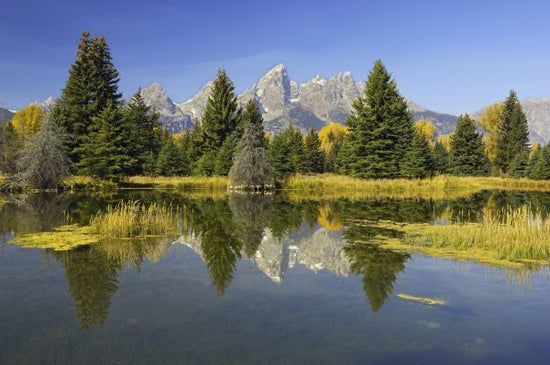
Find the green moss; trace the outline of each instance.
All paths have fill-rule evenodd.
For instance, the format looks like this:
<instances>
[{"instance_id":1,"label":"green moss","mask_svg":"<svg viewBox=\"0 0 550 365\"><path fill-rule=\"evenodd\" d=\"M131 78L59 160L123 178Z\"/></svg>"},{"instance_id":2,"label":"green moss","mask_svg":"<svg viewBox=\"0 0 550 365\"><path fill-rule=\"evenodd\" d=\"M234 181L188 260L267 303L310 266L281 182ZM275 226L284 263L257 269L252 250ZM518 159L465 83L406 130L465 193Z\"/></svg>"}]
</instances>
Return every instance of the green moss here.
<instances>
[{"instance_id":1,"label":"green moss","mask_svg":"<svg viewBox=\"0 0 550 365\"><path fill-rule=\"evenodd\" d=\"M16 236L10 243L27 248L33 248L52 249L56 251L65 251L73 249L77 247L93 244L99 242L100 237L89 233L89 228L76 225L68 225L56 228L54 231L48 232L41 232Z\"/></svg>"}]
</instances>

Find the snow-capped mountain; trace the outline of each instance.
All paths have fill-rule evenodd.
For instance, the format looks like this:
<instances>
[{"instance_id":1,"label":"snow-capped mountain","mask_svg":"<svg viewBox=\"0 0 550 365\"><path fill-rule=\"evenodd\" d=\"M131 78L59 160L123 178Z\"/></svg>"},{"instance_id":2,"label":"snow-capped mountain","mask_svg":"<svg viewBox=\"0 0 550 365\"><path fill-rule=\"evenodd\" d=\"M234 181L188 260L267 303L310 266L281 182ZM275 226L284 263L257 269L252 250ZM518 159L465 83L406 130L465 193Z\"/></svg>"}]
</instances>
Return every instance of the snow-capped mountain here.
<instances>
[{"instance_id":1,"label":"snow-capped mountain","mask_svg":"<svg viewBox=\"0 0 550 365\"><path fill-rule=\"evenodd\" d=\"M170 99L162 88L160 84L154 83L141 91L141 94L146 104L154 108L160 116L160 123L167 128L170 133L177 133L189 128L192 126L192 117L184 112L179 106Z\"/></svg>"},{"instance_id":2,"label":"snow-capped mountain","mask_svg":"<svg viewBox=\"0 0 550 365\"><path fill-rule=\"evenodd\" d=\"M363 85L354 81L351 72L342 72L328 79L317 76L306 82L301 84L291 80L284 65L278 64L272 68L253 85L238 95L239 104L243 105L250 99L256 100L263 114L266 130L272 133L276 133L285 128L291 123L304 131L311 127L320 128L329 122L337 122L342 123L349 114L353 100L362 95ZM144 90L144 95L152 94L146 98L146 102L157 109L163 118L162 122L171 121L171 131L178 132L176 127L185 125L189 127L191 122L198 122L203 112L213 83L208 81L194 97L182 103L174 103L166 94L158 84L153 84ZM446 134L452 132L457 118L451 115L438 113L428 110L410 102L411 111L415 115L415 119L425 118L433 122L441 133Z\"/></svg>"},{"instance_id":3,"label":"snow-capped mountain","mask_svg":"<svg viewBox=\"0 0 550 365\"><path fill-rule=\"evenodd\" d=\"M13 118L14 114L13 112L5 108L0 107L0 123L4 123L11 120Z\"/></svg>"}]
</instances>

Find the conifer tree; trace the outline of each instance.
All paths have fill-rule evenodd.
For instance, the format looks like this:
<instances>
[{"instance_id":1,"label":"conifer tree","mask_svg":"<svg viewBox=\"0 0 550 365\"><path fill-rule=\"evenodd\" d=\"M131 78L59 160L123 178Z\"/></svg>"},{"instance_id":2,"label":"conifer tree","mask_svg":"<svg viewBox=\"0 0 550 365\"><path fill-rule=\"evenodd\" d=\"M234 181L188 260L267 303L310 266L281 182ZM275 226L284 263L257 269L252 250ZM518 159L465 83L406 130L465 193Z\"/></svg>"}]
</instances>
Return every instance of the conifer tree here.
<instances>
[{"instance_id":1,"label":"conifer tree","mask_svg":"<svg viewBox=\"0 0 550 365\"><path fill-rule=\"evenodd\" d=\"M434 164L432 157L432 153L428 141L422 133L421 131L415 131L410 148L405 155L404 160L401 165L401 176L409 178L424 178L433 174Z\"/></svg>"},{"instance_id":2,"label":"conifer tree","mask_svg":"<svg viewBox=\"0 0 550 365\"><path fill-rule=\"evenodd\" d=\"M120 104L121 95L118 91L119 75L113 64L111 54L106 42L102 36L90 38L89 32L85 31L81 37L75 62L71 65L68 78L61 96L52 111L52 120L66 132L73 136L70 148L74 149L83 144L91 128L97 130L99 126L91 127L95 119L108 104L115 108ZM72 158L78 160L82 157L73 151Z\"/></svg>"},{"instance_id":3,"label":"conifer tree","mask_svg":"<svg viewBox=\"0 0 550 365\"><path fill-rule=\"evenodd\" d=\"M17 134L12 126L11 121L3 125L0 124L0 171L8 173L14 173L16 169L16 161L19 154L23 146L21 142L21 139L17 137Z\"/></svg>"},{"instance_id":4,"label":"conifer tree","mask_svg":"<svg viewBox=\"0 0 550 365\"><path fill-rule=\"evenodd\" d=\"M521 178L526 176L529 162L529 153L527 149L515 155L510 164L507 173L510 176L516 178Z\"/></svg>"},{"instance_id":5,"label":"conifer tree","mask_svg":"<svg viewBox=\"0 0 550 365\"><path fill-rule=\"evenodd\" d=\"M237 133L232 133L227 137L218 151L214 163L213 175L223 176L227 176L231 167L233 164L233 158L239 141L237 137Z\"/></svg>"},{"instance_id":6,"label":"conifer tree","mask_svg":"<svg viewBox=\"0 0 550 365\"><path fill-rule=\"evenodd\" d=\"M535 163L534 163L532 171L530 173L529 178L537 180L543 180L550 179L550 144L540 149L536 157Z\"/></svg>"},{"instance_id":7,"label":"conifer tree","mask_svg":"<svg viewBox=\"0 0 550 365\"><path fill-rule=\"evenodd\" d=\"M226 138L239 129L240 134L235 137L239 138L242 136L242 129L239 128L241 123L241 111L238 105L236 96L234 93L234 87L225 70L220 69L214 82L202 117L201 124L204 142L204 151L217 151L223 144Z\"/></svg>"},{"instance_id":8,"label":"conifer tree","mask_svg":"<svg viewBox=\"0 0 550 365\"><path fill-rule=\"evenodd\" d=\"M158 121L159 114L152 111L150 107L146 105L141 93L141 88L134 95L122 112L124 128L127 140L128 154L135 159L135 164L128 169L127 174L136 175L142 174L151 169L151 162L155 160L161 148L162 129Z\"/></svg>"},{"instance_id":9,"label":"conifer tree","mask_svg":"<svg viewBox=\"0 0 550 365\"><path fill-rule=\"evenodd\" d=\"M230 185L236 187L243 187L246 189L264 189L266 186L273 185L273 174L272 169L267 160L266 154L262 115L256 103L251 99L247 104L243 115L244 133L240 141L235 155L234 162L229 172Z\"/></svg>"},{"instance_id":10,"label":"conifer tree","mask_svg":"<svg viewBox=\"0 0 550 365\"><path fill-rule=\"evenodd\" d=\"M531 177L534 166L538 158L541 148L540 144L538 142L534 142L531 146L529 156L529 160L526 169L526 177L532 178Z\"/></svg>"},{"instance_id":11,"label":"conifer tree","mask_svg":"<svg viewBox=\"0 0 550 365\"><path fill-rule=\"evenodd\" d=\"M279 134L275 135L268 151L268 158L274 172L274 176L278 179L283 179L301 170L303 154L303 140L302 133L291 125L289 127Z\"/></svg>"},{"instance_id":12,"label":"conifer tree","mask_svg":"<svg viewBox=\"0 0 550 365\"><path fill-rule=\"evenodd\" d=\"M481 134L477 133L475 123L467 113L460 116L457 122L456 131L451 137L451 149L449 161L451 173L457 175L467 175L476 176L488 174L489 166L488 159L484 152L485 148Z\"/></svg>"},{"instance_id":13,"label":"conifer tree","mask_svg":"<svg viewBox=\"0 0 550 365\"><path fill-rule=\"evenodd\" d=\"M321 142L317 133L314 128L311 128L307 134L304 139L304 152L302 166L302 172L307 173L322 173L324 166L324 154L321 148Z\"/></svg>"},{"instance_id":14,"label":"conifer tree","mask_svg":"<svg viewBox=\"0 0 550 365\"><path fill-rule=\"evenodd\" d=\"M506 172L511 162L516 155L528 150L529 136L527 120L520 103L515 92L512 90L509 95L504 104L498 125L496 145L496 155L494 163L500 170Z\"/></svg>"},{"instance_id":15,"label":"conifer tree","mask_svg":"<svg viewBox=\"0 0 550 365\"><path fill-rule=\"evenodd\" d=\"M161 149L158 156L156 167L156 175L165 176L173 176L180 175L184 170L184 163L181 151L182 150L178 149L172 137L165 132Z\"/></svg>"},{"instance_id":16,"label":"conifer tree","mask_svg":"<svg viewBox=\"0 0 550 365\"><path fill-rule=\"evenodd\" d=\"M398 177L400 173L400 165L411 142L413 134L413 118L407 107L406 101L399 93L395 82L380 60L377 60L366 81L365 93L363 97L354 101L352 112L345 122L349 132L346 136L343 154L344 172L353 176L361 177L390 178Z\"/></svg>"},{"instance_id":17,"label":"conifer tree","mask_svg":"<svg viewBox=\"0 0 550 365\"><path fill-rule=\"evenodd\" d=\"M112 103L108 103L106 107L98 116L94 118L93 125L98 128L84 138L84 142L75 151L81 158L77 164L82 174L103 179L116 180L120 179L125 175L129 168L135 164L134 160L128 153L122 121L122 117L120 112Z\"/></svg>"},{"instance_id":18,"label":"conifer tree","mask_svg":"<svg viewBox=\"0 0 550 365\"><path fill-rule=\"evenodd\" d=\"M447 150L441 141L437 141L434 146L433 152L434 172L438 174L444 174L448 172L449 158L449 154Z\"/></svg>"}]
</instances>

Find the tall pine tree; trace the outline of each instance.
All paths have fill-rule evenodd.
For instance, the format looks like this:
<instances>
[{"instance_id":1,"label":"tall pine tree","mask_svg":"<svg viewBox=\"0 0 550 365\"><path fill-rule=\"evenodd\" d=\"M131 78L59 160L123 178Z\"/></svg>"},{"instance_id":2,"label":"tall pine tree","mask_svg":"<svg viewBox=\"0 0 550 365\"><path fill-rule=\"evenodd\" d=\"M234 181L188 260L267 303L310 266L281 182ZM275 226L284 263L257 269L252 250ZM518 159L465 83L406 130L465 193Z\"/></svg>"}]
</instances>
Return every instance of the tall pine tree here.
<instances>
[{"instance_id":1,"label":"tall pine tree","mask_svg":"<svg viewBox=\"0 0 550 365\"><path fill-rule=\"evenodd\" d=\"M70 147L73 151L70 156L77 161L82 157L75 151L85 140L90 131L99 128L91 126L96 118L108 104L115 108L119 105L122 96L118 91L119 74L113 64L110 50L103 36L90 38L89 31L84 31L80 39L76 59L70 68L69 75L61 96L52 111L52 120L65 132L73 136Z\"/></svg>"},{"instance_id":2,"label":"tall pine tree","mask_svg":"<svg viewBox=\"0 0 550 365\"><path fill-rule=\"evenodd\" d=\"M204 142L204 151L216 151L221 147L225 140L230 135L239 129L241 122L241 111L238 105L236 96L234 92L234 85L227 75L225 70L220 69L214 82L202 116L201 125Z\"/></svg>"},{"instance_id":3,"label":"tall pine tree","mask_svg":"<svg viewBox=\"0 0 550 365\"><path fill-rule=\"evenodd\" d=\"M527 152L528 150L529 136L527 120L517 96L515 92L512 90L505 102L499 119L496 140L496 155L494 163L502 172L507 172L512 161L516 155Z\"/></svg>"},{"instance_id":4,"label":"tall pine tree","mask_svg":"<svg viewBox=\"0 0 550 365\"><path fill-rule=\"evenodd\" d=\"M377 60L366 81L365 93L363 97L354 101L352 112L345 122L349 132L346 136L343 154L344 171L351 176L377 178L394 178L400 176L400 167L413 136L413 115L408 111L405 99L399 94L396 84L382 62Z\"/></svg>"},{"instance_id":5,"label":"tall pine tree","mask_svg":"<svg viewBox=\"0 0 550 365\"><path fill-rule=\"evenodd\" d=\"M428 141L422 133L421 131L415 131L410 148L409 148L401 165L401 170L402 176L410 178L424 178L433 174L434 166L434 162L432 157L432 153Z\"/></svg>"},{"instance_id":6,"label":"tall pine tree","mask_svg":"<svg viewBox=\"0 0 550 365\"><path fill-rule=\"evenodd\" d=\"M122 122L121 112L110 103L108 103L101 113L94 118L93 125L98 128L84 138L84 142L74 151L81 157L77 164L82 174L103 179L115 180L119 180L124 177L130 167L135 164L133 157L128 154L127 142L125 136L124 126Z\"/></svg>"},{"instance_id":7,"label":"tall pine tree","mask_svg":"<svg viewBox=\"0 0 550 365\"><path fill-rule=\"evenodd\" d=\"M444 174L448 172L449 160L449 153L444 145L441 141L437 141L434 146L433 151L434 172L437 174Z\"/></svg>"},{"instance_id":8,"label":"tall pine tree","mask_svg":"<svg viewBox=\"0 0 550 365\"><path fill-rule=\"evenodd\" d=\"M485 147L482 139L482 135L476 131L476 127L474 121L467 113L459 117L455 132L451 137L451 149L449 161L451 174L477 176L487 174L489 170L489 164L487 156L485 154Z\"/></svg>"},{"instance_id":9,"label":"tall pine tree","mask_svg":"<svg viewBox=\"0 0 550 365\"><path fill-rule=\"evenodd\" d=\"M324 166L324 153L321 148L321 142L317 133L314 128L311 128L307 134L304 139L304 152L302 166L302 172L307 173L322 173Z\"/></svg>"}]
</instances>

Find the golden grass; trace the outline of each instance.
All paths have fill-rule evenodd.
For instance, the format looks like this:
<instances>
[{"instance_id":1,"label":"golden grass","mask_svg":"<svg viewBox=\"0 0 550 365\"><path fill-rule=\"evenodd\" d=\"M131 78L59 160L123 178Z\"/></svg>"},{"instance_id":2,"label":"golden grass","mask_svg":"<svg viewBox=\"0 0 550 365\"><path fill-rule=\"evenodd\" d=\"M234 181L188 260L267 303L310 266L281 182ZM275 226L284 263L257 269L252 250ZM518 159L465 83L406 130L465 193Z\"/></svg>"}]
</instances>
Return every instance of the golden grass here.
<instances>
[{"instance_id":1,"label":"golden grass","mask_svg":"<svg viewBox=\"0 0 550 365\"><path fill-rule=\"evenodd\" d=\"M115 206L108 206L105 213L96 215L90 220L90 232L104 238L125 238L136 237L167 236L178 233L177 209L175 213L172 207L158 205L154 203L146 206L136 201L124 201Z\"/></svg>"},{"instance_id":2,"label":"golden grass","mask_svg":"<svg viewBox=\"0 0 550 365\"><path fill-rule=\"evenodd\" d=\"M63 180L63 185L69 189L74 190L114 190L118 188L117 184L113 182L99 179L87 176L76 175L68 177Z\"/></svg>"},{"instance_id":3,"label":"golden grass","mask_svg":"<svg viewBox=\"0 0 550 365\"><path fill-rule=\"evenodd\" d=\"M376 236L374 240L379 242L386 248L397 250L414 251L426 255L446 258L472 260L489 265L512 268L536 267L550 263L550 218L543 219L539 214L532 214L529 205L516 209L509 208L499 214L485 208L482 223L453 223L445 225L421 224L406 224L387 221L373 222L363 222L367 225L396 230L404 234L401 239Z\"/></svg>"},{"instance_id":4,"label":"golden grass","mask_svg":"<svg viewBox=\"0 0 550 365\"><path fill-rule=\"evenodd\" d=\"M406 197L435 192L454 191L472 193L482 190L498 189L503 190L527 190L550 191L550 180L539 181L535 180L492 177L463 177L444 175L426 179L363 179L331 174L322 174L318 175L295 175L289 178L285 184L284 188L300 191L314 191L318 193L353 192L368 192L375 194L402 196Z\"/></svg>"},{"instance_id":5,"label":"golden grass","mask_svg":"<svg viewBox=\"0 0 550 365\"><path fill-rule=\"evenodd\" d=\"M176 177L160 177L138 176L134 176L127 179L128 183L132 184L155 187L178 189L182 190L191 189L201 189L222 190L226 190L228 186L228 178L224 176L204 177L192 177L188 176Z\"/></svg>"}]
</instances>

